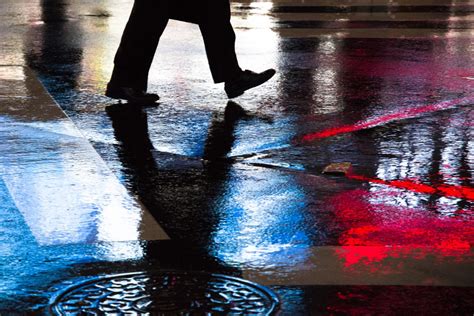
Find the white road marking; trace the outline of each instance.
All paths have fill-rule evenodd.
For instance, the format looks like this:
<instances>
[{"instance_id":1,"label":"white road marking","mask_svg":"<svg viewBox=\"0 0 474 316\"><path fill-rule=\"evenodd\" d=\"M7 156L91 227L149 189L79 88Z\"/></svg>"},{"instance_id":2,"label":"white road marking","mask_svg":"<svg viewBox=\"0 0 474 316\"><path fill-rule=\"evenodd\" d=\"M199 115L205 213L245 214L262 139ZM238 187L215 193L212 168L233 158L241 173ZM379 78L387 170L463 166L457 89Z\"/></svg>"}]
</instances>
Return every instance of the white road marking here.
<instances>
[{"instance_id":1,"label":"white road marking","mask_svg":"<svg viewBox=\"0 0 474 316\"><path fill-rule=\"evenodd\" d=\"M0 85L0 95L2 99L0 110L0 175L5 183L17 207L22 214L39 244L47 244L84 243L143 240L161 240L169 238L147 209L131 196L87 140L81 134L74 124L58 106L29 69L21 67L4 66L0 68L1 79L7 85ZM20 92L27 98L20 100L16 98L8 98L9 95L18 96Z\"/></svg>"}]
</instances>

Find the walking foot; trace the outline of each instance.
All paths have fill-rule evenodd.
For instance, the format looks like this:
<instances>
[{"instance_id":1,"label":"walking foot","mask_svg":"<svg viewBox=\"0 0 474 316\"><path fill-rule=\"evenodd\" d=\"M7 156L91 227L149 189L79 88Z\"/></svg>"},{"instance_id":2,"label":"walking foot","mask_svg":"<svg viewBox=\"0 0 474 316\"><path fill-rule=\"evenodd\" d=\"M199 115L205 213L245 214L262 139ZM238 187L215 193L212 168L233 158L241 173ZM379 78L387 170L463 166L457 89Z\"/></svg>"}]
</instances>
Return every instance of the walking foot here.
<instances>
[{"instance_id":1,"label":"walking foot","mask_svg":"<svg viewBox=\"0 0 474 316\"><path fill-rule=\"evenodd\" d=\"M159 96L156 94L146 92L138 89L127 87L121 87L112 85L109 83L106 90L105 95L110 98L122 100L126 100L130 103L137 104L147 104L154 103L159 100Z\"/></svg>"},{"instance_id":2,"label":"walking foot","mask_svg":"<svg viewBox=\"0 0 474 316\"><path fill-rule=\"evenodd\" d=\"M229 99L234 98L239 96L243 94L247 90L253 88L262 84L270 79L277 72L273 69L268 69L260 73L256 73L252 71L248 70L243 71L238 77L232 80L225 82L224 89Z\"/></svg>"}]
</instances>

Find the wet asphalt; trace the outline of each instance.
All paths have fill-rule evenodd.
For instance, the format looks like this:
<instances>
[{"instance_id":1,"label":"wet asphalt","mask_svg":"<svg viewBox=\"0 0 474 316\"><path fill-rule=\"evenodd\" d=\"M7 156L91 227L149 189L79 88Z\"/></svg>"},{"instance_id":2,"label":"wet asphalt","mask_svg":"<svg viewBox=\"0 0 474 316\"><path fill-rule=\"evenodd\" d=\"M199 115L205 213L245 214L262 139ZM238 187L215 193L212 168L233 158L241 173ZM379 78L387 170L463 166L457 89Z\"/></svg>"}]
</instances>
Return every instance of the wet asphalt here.
<instances>
[{"instance_id":1,"label":"wet asphalt","mask_svg":"<svg viewBox=\"0 0 474 316\"><path fill-rule=\"evenodd\" d=\"M264 283L280 297L282 314L411 314L431 312L442 315L473 313L473 274L462 275L463 286L441 284L434 275L413 285L396 281L407 257L424 269L457 261L472 267L474 192L474 114L473 3L453 8L449 4L394 8L391 21L372 21L374 14L387 12L387 6L357 6L350 9L329 5L294 6L295 0L287 3L246 1L233 2L233 22L237 36L237 52L242 68L259 71L272 67L278 72L271 81L231 101L226 98L222 85L213 85L198 27L171 20L161 40L150 74L149 91L157 92L162 99L154 106L138 107L106 98L103 93L113 67L113 59L132 1L1 1L0 6L0 65L23 65L32 69L47 90L130 193L141 201L171 239L166 241L139 241L45 246L35 243L0 177L0 194L4 247L1 267L6 277L0 289L0 313L20 311L44 312L53 292L75 280L102 274L160 270L203 271L237 276ZM343 281L318 281L317 251L326 247L347 250L333 257L349 277ZM363 270L370 274L395 276L390 282L349 282ZM323 169L330 163L349 162L352 167L346 174L323 174ZM428 18L415 21L397 16L408 12L425 14ZM394 255L382 247L404 249ZM299 19L298 14L316 14L313 18ZM297 278L312 275L306 283ZM397 267L386 262L395 259ZM367 252L356 252L362 246Z\"/></svg>"}]
</instances>

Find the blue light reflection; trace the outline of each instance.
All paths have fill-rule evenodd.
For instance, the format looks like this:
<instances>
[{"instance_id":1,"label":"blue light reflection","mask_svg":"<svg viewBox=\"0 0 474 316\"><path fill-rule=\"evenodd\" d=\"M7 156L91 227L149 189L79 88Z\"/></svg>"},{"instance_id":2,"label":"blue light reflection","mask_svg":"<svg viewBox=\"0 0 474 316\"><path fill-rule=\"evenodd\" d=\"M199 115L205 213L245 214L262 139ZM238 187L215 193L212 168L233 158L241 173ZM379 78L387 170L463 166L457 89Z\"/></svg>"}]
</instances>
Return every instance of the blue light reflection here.
<instances>
[{"instance_id":1,"label":"blue light reflection","mask_svg":"<svg viewBox=\"0 0 474 316\"><path fill-rule=\"evenodd\" d=\"M293 263L304 262L307 258L307 250L310 246L311 241L308 236L304 213L306 206L305 194L295 182L294 176L275 171L263 170L256 170L248 176L241 176L239 170L233 169L230 173L229 180L226 184L226 193L218 203L225 213L221 215L221 220L213 236L214 247L213 254L220 259L230 264L255 268L262 267L266 268L277 265L287 265L289 260ZM265 180L265 187L260 180L263 176Z\"/></svg>"}]
</instances>

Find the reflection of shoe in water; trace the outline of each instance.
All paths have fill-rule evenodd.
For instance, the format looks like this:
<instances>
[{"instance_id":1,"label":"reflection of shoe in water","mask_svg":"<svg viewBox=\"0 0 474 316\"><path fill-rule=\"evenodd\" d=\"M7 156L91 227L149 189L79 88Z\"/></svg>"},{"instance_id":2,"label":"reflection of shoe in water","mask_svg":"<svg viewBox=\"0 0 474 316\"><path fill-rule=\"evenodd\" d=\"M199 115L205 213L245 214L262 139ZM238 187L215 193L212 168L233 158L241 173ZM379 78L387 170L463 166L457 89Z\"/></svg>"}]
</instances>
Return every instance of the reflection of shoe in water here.
<instances>
[{"instance_id":1,"label":"reflection of shoe in water","mask_svg":"<svg viewBox=\"0 0 474 316\"><path fill-rule=\"evenodd\" d=\"M157 94L147 93L144 91L135 88L115 86L109 83L106 90L105 95L108 97L115 99L121 99L126 100L131 103L143 104L147 104L154 103L159 100L159 96Z\"/></svg>"},{"instance_id":2,"label":"reflection of shoe in water","mask_svg":"<svg viewBox=\"0 0 474 316\"><path fill-rule=\"evenodd\" d=\"M237 103L231 100L230 99L227 103L224 113L225 122L226 121L235 121L239 119L246 118L250 117L249 116L245 110L244 108L243 108Z\"/></svg>"},{"instance_id":3,"label":"reflection of shoe in water","mask_svg":"<svg viewBox=\"0 0 474 316\"><path fill-rule=\"evenodd\" d=\"M226 93L229 98L234 98L239 96L243 94L247 90L260 85L269 80L277 72L273 69L268 69L260 73L256 73L249 70L242 71L238 77L233 80L227 81L224 88Z\"/></svg>"},{"instance_id":4,"label":"reflection of shoe in water","mask_svg":"<svg viewBox=\"0 0 474 316\"><path fill-rule=\"evenodd\" d=\"M105 108L106 112L111 120L116 139L124 146L126 146L128 151L133 151L134 159L137 159L145 157L149 155L149 150L154 147L149 139L148 130L147 115L143 108L135 105L136 104L115 104Z\"/></svg>"}]
</instances>

